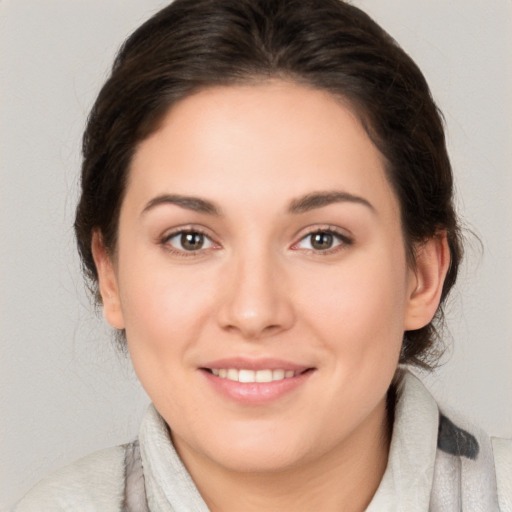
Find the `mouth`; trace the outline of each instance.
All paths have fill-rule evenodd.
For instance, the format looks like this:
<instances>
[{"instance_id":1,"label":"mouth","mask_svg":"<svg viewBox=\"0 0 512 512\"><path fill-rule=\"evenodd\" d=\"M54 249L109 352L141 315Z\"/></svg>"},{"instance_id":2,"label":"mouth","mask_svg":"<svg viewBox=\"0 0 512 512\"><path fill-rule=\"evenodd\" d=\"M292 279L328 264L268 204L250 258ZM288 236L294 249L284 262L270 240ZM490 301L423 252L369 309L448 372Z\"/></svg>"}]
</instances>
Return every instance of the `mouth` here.
<instances>
[{"instance_id":1,"label":"mouth","mask_svg":"<svg viewBox=\"0 0 512 512\"><path fill-rule=\"evenodd\" d=\"M286 396L293 396L307 385L312 375L316 372L317 368L301 365L278 359L265 359L229 358L208 363L198 368L205 377L212 389L221 396L244 406L260 406L271 403Z\"/></svg>"},{"instance_id":2,"label":"mouth","mask_svg":"<svg viewBox=\"0 0 512 512\"><path fill-rule=\"evenodd\" d=\"M219 378L241 383L266 383L282 381L286 379L290 379L313 370L313 368L309 368L297 371L279 368L280 369L258 369L260 370L229 368L202 368L206 371Z\"/></svg>"}]
</instances>

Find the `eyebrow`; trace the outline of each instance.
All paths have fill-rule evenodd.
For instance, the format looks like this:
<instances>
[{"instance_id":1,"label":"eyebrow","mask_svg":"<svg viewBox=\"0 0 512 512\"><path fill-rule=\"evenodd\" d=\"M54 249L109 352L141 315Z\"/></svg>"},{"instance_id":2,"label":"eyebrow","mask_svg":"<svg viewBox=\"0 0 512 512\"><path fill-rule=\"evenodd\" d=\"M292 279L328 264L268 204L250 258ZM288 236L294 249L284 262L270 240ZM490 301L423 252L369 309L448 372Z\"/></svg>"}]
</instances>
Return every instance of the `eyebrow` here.
<instances>
[{"instance_id":1,"label":"eyebrow","mask_svg":"<svg viewBox=\"0 0 512 512\"><path fill-rule=\"evenodd\" d=\"M371 203L364 198L346 192L336 191L327 191L311 193L291 201L288 209L289 213L296 214L304 213L311 210L324 207L335 203L346 202L364 205L375 213L375 209ZM158 206L166 204L172 204L193 211L218 216L222 215L219 209L214 203L207 200L192 196L188 196L175 194L165 194L156 197L150 200L143 209L142 214Z\"/></svg>"},{"instance_id":2,"label":"eyebrow","mask_svg":"<svg viewBox=\"0 0 512 512\"><path fill-rule=\"evenodd\" d=\"M201 213L218 216L221 215L220 210L211 202L197 197L174 194L165 194L156 197L150 200L143 209L142 214L143 214L158 206L166 204L172 204L190 210Z\"/></svg>"},{"instance_id":3,"label":"eyebrow","mask_svg":"<svg viewBox=\"0 0 512 512\"><path fill-rule=\"evenodd\" d=\"M362 197L345 192L339 191L328 191L324 192L319 192L311 193L297 199L293 200L290 204L288 211L293 214L303 213L311 210L327 206L334 203L346 202L358 204L365 206L375 213L376 211L373 205L367 200Z\"/></svg>"}]
</instances>

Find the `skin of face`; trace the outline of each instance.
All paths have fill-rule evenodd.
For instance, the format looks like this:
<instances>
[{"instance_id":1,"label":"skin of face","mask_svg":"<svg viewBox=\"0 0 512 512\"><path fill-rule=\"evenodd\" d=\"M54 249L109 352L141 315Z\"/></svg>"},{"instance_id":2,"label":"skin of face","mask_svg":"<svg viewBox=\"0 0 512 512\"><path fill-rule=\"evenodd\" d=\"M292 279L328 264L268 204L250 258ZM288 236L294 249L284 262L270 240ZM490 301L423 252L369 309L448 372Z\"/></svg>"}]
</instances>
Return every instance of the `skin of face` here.
<instances>
[{"instance_id":1,"label":"skin of face","mask_svg":"<svg viewBox=\"0 0 512 512\"><path fill-rule=\"evenodd\" d=\"M138 377L156 407L170 427L174 444L201 490L203 475L243 475L329 474L343 468L345 480L361 472L361 481L375 490L385 468L388 446L385 398L397 366L404 330L423 327L435 314L449 257L444 235L421 245L414 270L408 265L400 220L399 204L385 173L385 161L350 108L328 93L285 82L276 81L253 85L225 86L203 90L177 103L167 114L158 130L140 144L133 159L119 221L118 244L113 258L104 249L96 232L93 243L106 319L116 328L125 328L130 354ZM278 360L309 369L300 384L273 399L246 403L218 391L206 369L215 361L234 358L244 361ZM200 242L200 250L185 249L183 230ZM327 243L328 249L312 245L316 232Z\"/></svg>"}]
</instances>

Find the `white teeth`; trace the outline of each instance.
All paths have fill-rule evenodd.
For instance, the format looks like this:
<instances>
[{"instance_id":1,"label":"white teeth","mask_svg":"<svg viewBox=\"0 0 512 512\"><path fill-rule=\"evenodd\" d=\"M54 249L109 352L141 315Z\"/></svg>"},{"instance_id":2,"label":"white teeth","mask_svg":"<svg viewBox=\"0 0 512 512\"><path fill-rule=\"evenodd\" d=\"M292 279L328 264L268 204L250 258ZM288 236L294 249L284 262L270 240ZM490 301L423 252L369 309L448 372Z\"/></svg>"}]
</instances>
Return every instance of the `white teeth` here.
<instances>
[{"instance_id":1,"label":"white teeth","mask_svg":"<svg viewBox=\"0 0 512 512\"><path fill-rule=\"evenodd\" d=\"M244 383L250 383L255 382L255 372L252 370L245 370L243 369L238 371L238 381ZM231 374L231 371L228 371L228 375ZM233 370L233 375L234 377L234 372L237 370ZM232 377L230 380L234 380Z\"/></svg>"},{"instance_id":2,"label":"white teeth","mask_svg":"<svg viewBox=\"0 0 512 512\"><path fill-rule=\"evenodd\" d=\"M265 383L274 381L278 381L298 375L300 372L295 372L291 370L277 369L274 370L268 369L254 371L249 369L236 369L231 368L227 369L211 369L213 375L233 381L244 383Z\"/></svg>"},{"instance_id":3,"label":"white teeth","mask_svg":"<svg viewBox=\"0 0 512 512\"><path fill-rule=\"evenodd\" d=\"M229 380L239 381L239 374L238 370L234 369L228 369L226 373L226 378Z\"/></svg>"},{"instance_id":4,"label":"white teeth","mask_svg":"<svg viewBox=\"0 0 512 512\"><path fill-rule=\"evenodd\" d=\"M256 382L264 383L267 382L272 382L273 378L272 371L270 370L260 370L256 372L255 373L255 378Z\"/></svg>"},{"instance_id":5,"label":"white teeth","mask_svg":"<svg viewBox=\"0 0 512 512\"><path fill-rule=\"evenodd\" d=\"M279 369L275 370L273 370L272 375L272 379L275 380L281 380L285 378L285 370Z\"/></svg>"}]
</instances>

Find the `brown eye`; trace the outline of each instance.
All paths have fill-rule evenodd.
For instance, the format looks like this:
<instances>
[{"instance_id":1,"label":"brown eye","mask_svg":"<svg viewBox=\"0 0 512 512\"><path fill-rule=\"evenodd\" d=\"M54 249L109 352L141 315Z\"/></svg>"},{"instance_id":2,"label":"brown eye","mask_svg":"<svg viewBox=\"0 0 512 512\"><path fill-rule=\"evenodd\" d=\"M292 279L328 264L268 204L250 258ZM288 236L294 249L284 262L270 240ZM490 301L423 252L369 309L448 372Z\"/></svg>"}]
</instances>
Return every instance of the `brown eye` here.
<instances>
[{"instance_id":1,"label":"brown eye","mask_svg":"<svg viewBox=\"0 0 512 512\"><path fill-rule=\"evenodd\" d=\"M207 235L197 231L180 231L172 234L163 241L164 243L169 245L175 250L183 253L188 252L190 253L213 248L215 244L212 241Z\"/></svg>"},{"instance_id":2,"label":"brown eye","mask_svg":"<svg viewBox=\"0 0 512 512\"><path fill-rule=\"evenodd\" d=\"M331 254L331 250L339 249L352 244L352 240L346 236L329 229L312 232L303 237L300 241L293 246L295 250L300 249L304 249L311 252L312 251L319 253Z\"/></svg>"},{"instance_id":3,"label":"brown eye","mask_svg":"<svg viewBox=\"0 0 512 512\"><path fill-rule=\"evenodd\" d=\"M204 236L202 233L192 232L186 232L181 234L180 242L183 249L189 251L199 250L203 247L204 243Z\"/></svg>"},{"instance_id":4,"label":"brown eye","mask_svg":"<svg viewBox=\"0 0 512 512\"><path fill-rule=\"evenodd\" d=\"M311 245L313 249L318 250L325 250L329 249L333 246L334 238L333 234L326 232L319 232L311 235Z\"/></svg>"}]
</instances>

